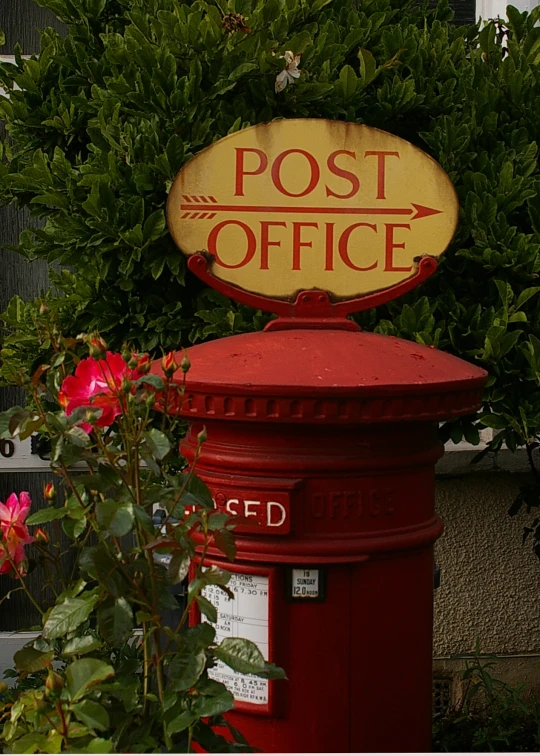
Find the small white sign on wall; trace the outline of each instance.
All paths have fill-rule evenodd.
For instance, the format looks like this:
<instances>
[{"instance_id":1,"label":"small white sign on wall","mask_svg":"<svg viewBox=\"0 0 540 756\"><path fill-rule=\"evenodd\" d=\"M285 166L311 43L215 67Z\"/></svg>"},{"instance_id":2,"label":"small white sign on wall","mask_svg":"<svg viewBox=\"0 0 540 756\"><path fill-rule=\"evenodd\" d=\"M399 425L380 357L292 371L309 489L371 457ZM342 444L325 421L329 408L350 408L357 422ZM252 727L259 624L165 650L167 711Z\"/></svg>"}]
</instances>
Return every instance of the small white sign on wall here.
<instances>
[{"instance_id":1,"label":"small white sign on wall","mask_svg":"<svg viewBox=\"0 0 540 756\"><path fill-rule=\"evenodd\" d=\"M4 63L8 63L15 64L15 55L0 55L0 62ZM0 86L0 95L8 96L8 92L4 88ZM21 56L25 59L28 59L32 56L28 55ZM20 89L15 83L15 89Z\"/></svg>"},{"instance_id":2,"label":"small white sign on wall","mask_svg":"<svg viewBox=\"0 0 540 756\"><path fill-rule=\"evenodd\" d=\"M32 454L31 442L30 438L22 441L17 438L7 440L5 439L0 439L0 473L29 472L45 472L50 469L50 461L47 459L41 459L38 454Z\"/></svg>"},{"instance_id":3,"label":"small white sign on wall","mask_svg":"<svg viewBox=\"0 0 540 756\"><path fill-rule=\"evenodd\" d=\"M512 0L511 3L506 0L477 0L476 5L476 18L485 21L498 18L507 19L506 9L510 3L521 12L525 11L529 12L540 3L536 0Z\"/></svg>"}]
</instances>

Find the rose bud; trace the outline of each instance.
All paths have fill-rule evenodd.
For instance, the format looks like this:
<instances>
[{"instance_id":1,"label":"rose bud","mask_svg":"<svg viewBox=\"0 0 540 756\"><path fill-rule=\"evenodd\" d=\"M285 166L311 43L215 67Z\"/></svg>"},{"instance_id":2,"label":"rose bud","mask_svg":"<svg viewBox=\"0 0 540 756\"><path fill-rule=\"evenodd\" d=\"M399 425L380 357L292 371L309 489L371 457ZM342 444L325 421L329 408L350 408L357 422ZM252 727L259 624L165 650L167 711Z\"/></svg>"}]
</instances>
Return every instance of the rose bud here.
<instances>
[{"instance_id":1,"label":"rose bud","mask_svg":"<svg viewBox=\"0 0 540 756\"><path fill-rule=\"evenodd\" d=\"M89 352L91 357L95 359L103 359L106 357L107 349L107 344L101 337L96 335L91 337L89 343Z\"/></svg>"},{"instance_id":2,"label":"rose bud","mask_svg":"<svg viewBox=\"0 0 540 756\"><path fill-rule=\"evenodd\" d=\"M133 351L129 360L126 360L127 364L130 369L135 369L137 366L139 357L137 353Z\"/></svg>"},{"instance_id":3,"label":"rose bud","mask_svg":"<svg viewBox=\"0 0 540 756\"><path fill-rule=\"evenodd\" d=\"M122 358L127 364L131 359L132 355L132 351L127 345L123 345L121 353Z\"/></svg>"},{"instance_id":4,"label":"rose bud","mask_svg":"<svg viewBox=\"0 0 540 756\"><path fill-rule=\"evenodd\" d=\"M133 385L131 381L127 378L123 378L121 384L121 388L122 392L126 394L130 393Z\"/></svg>"},{"instance_id":5,"label":"rose bud","mask_svg":"<svg viewBox=\"0 0 540 756\"><path fill-rule=\"evenodd\" d=\"M35 541L41 543L48 544L50 540L50 538L48 534L44 532L42 528L38 528L34 533L34 537Z\"/></svg>"},{"instance_id":6,"label":"rose bud","mask_svg":"<svg viewBox=\"0 0 540 756\"><path fill-rule=\"evenodd\" d=\"M199 445L203 444L207 439L207 432L206 427L202 427L204 428L198 433L197 437L197 441Z\"/></svg>"},{"instance_id":7,"label":"rose bud","mask_svg":"<svg viewBox=\"0 0 540 756\"><path fill-rule=\"evenodd\" d=\"M191 364L187 354L184 354L184 358L183 358L180 366L183 373L186 374L189 370L191 366Z\"/></svg>"},{"instance_id":8,"label":"rose bud","mask_svg":"<svg viewBox=\"0 0 540 756\"><path fill-rule=\"evenodd\" d=\"M137 371L143 375L147 374L151 370L152 363L149 355L145 353L139 357L137 363L136 367Z\"/></svg>"},{"instance_id":9,"label":"rose bud","mask_svg":"<svg viewBox=\"0 0 540 756\"><path fill-rule=\"evenodd\" d=\"M91 424L96 423L98 419L98 417L97 413L90 409L85 411L85 421L86 421Z\"/></svg>"},{"instance_id":10,"label":"rose bud","mask_svg":"<svg viewBox=\"0 0 540 756\"><path fill-rule=\"evenodd\" d=\"M56 498L56 490L54 484L50 482L44 485L43 493L44 497L47 501L54 501Z\"/></svg>"},{"instance_id":11,"label":"rose bud","mask_svg":"<svg viewBox=\"0 0 540 756\"><path fill-rule=\"evenodd\" d=\"M46 690L50 692L57 691L61 690L64 686L64 679L57 673L53 670L50 670L47 677L45 684Z\"/></svg>"},{"instance_id":12,"label":"rose bud","mask_svg":"<svg viewBox=\"0 0 540 756\"><path fill-rule=\"evenodd\" d=\"M166 377L171 377L178 368L179 367L175 360L174 352L170 352L166 355L164 355L161 361L161 365L164 373Z\"/></svg>"}]
</instances>

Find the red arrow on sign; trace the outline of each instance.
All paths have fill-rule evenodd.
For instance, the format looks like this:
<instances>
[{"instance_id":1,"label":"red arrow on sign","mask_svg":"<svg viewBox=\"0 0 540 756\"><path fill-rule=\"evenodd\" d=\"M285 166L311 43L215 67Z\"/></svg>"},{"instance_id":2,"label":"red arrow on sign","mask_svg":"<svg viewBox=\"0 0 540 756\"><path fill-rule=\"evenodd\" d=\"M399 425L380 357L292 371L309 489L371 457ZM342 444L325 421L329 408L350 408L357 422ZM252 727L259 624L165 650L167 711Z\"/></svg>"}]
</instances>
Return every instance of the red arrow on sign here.
<instances>
[{"instance_id":1,"label":"red arrow on sign","mask_svg":"<svg viewBox=\"0 0 540 756\"><path fill-rule=\"evenodd\" d=\"M412 215L411 220L422 218L441 213L444 211L427 207L419 204L411 203L412 208L390 208L378 207L374 208L338 207L302 207L280 206L234 205L222 205L217 203L211 205L211 210L214 214L220 211L226 212L247 213L251 212L264 213L292 214L296 213L319 214L377 215ZM180 209L190 213L198 211L208 212L210 205L191 202L180 205ZM192 219L198 217L193 214Z\"/></svg>"}]
</instances>

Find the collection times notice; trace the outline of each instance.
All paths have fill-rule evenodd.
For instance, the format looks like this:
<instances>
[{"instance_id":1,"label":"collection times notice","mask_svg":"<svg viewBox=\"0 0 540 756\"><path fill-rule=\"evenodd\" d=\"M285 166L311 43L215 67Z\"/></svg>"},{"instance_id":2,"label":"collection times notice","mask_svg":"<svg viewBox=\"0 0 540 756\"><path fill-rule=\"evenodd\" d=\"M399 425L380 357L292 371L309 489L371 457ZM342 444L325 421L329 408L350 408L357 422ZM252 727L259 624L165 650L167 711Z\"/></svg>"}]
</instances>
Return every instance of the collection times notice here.
<instances>
[{"instance_id":1,"label":"collection times notice","mask_svg":"<svg viewBox=\"0 0 540 756\"><path fill-rule=\"evenodd\" d=\"M216 630L216 642L220 643L226 637L242 637L254 642L266 660L269 655L268 620L269 609L268 590L268 576L232 573L228 586L236 597L232 600L217 586L207 586L202 593L217 609L218 621L214 626ZM209 671L209 676L225 685L233 694L236 701L262 705L268 704L268 681L252 675L246 675L235 672L219 660L217 666Z\"/></svg>"}]
</instances>

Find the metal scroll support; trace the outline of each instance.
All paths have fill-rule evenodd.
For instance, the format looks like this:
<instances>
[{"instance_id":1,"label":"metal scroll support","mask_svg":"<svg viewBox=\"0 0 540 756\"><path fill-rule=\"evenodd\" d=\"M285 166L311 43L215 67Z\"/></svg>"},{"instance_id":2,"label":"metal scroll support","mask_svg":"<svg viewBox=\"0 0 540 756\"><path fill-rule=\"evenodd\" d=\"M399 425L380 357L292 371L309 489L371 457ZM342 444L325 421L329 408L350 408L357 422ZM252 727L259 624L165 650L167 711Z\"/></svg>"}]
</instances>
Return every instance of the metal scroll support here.
<instances>
[{"instance_id":1,"label":"metal scroll support","mask_svg":"<svg viewBox=\"0 0 540 756\"><path fill-rule=\"evenodd\" d=\"M438 266L436 259L431 257L424 257L420 260L417 272L410 278L390 288L361 297L339 302L332 302L327 292L318 290L300 291L294 301L281 300L256 294L234 286L216 277L211 271L212 258L203 254L194 254L188 258L188 269L210 287L215 289L234 300L260 310L276 313L278 318L269 322L264 329L268 331L301 328L361 330L359 326L347 316L355 312L363 311L386 303L407 293L424 281L436 271Z\"/></svg>"}]
</instances>

